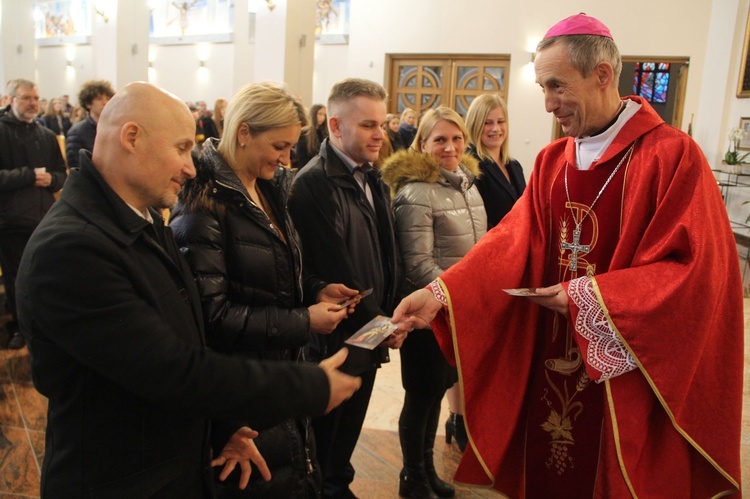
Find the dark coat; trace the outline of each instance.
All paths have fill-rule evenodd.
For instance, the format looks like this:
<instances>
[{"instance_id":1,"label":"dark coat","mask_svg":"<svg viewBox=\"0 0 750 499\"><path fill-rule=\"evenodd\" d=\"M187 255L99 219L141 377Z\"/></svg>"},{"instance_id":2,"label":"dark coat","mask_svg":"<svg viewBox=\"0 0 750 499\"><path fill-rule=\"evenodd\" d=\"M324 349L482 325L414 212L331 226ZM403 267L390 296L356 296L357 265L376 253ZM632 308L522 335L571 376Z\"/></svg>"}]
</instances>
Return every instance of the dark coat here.
<instances>
[{"instance_id":1,"label":"dark coat","mask_svg":"<svg viewBox=\"0 0 750 499\"><path fill-rule=\"evenodd\" d=\"M66 116L60 114L60 118L59 122L56 115L44 115L44 119L46 127L50 129L57 136L61 135L66 136L68 131L71 127L70 119Z\"/></svg>"},{"instance_id":2,"label":"dark coat","mask_svg":"<svg viewBox=\"0 0 750 499\"><path fill-rule=\"evenodd\" d=\"M215 142L208 140L197 163L197 177L186 184L170 224L181 251L186 257L198 285L205 317L208 346L215 350L244 357L294 362L303 360L302 349L310 339L308 309L302 306L302 262L298 238L287 212L287 199L294 172L286 168L278 167L273 181L258 179L258 185L272 207L281 227L275 227L263 211L256 207L239 179L215 149ZM272 471L272 481L266 482L255 472L246 492L233 494L242 497L310 497L322 485L315 456L314 441L308 418L290 419L261 433L254 441ZM240 424L215 421L212 437L214 448L227 440ZM227 491L237 490L239 470L228 479Z\"/></svg>"},{"instance_id":3,"label":"dark coat","mask_svg":"<svg viewBox=\"0 0 750 499\"><path fill-rule=\"evenodd\" d=\"M410 147L416 136L417 128L402 122L399 128L398 132L401 138L401 142L407 150Z\"/></svg>"},{"instance_id":4,"label":"dark coat","mask_svg":"<svg viewBox=\"0 0 750 499\"><path fill-rule=\"evenodd\" d=\"M477 154L475 148L471 147L468 151L479 160L479 167L482 174L475 183L484 201L485 209L487 213L487 230L493 229L510 210L523 193L526 186L522 167L518 161L512 159L506 166L510 177L510 181L505 176L494 161L490 159L480 159Z\"/></svg>"},{"instance_id":5,"label":"dark coat","mask_svg":"<svg viewBox=\"0 0 750 499\"><path fill-rule=\"evenodd\" d=\"M295 178L289 208L303 244L305 268L328 283L341 283L359 291L374 288L373 293L361 301L351 315L340 323L331 335L314 335L308 352L311 359L318 360L335 354L346 339L377 315L391 315L395 303L398 278L398 261L388 187L382 182L379 172L372 170L366 176L374 198L375 210L370 204L349 169L336 154L326 138L319 153ZM371 351L359 348L351 348L343 369L351 373L360 373L379 367L381 362L388 361L388 351L384 346Z\"/></svg>"},{"instance_id":6,"label":"dark coat","mask_svg":"<svg viewBox=\"0 0 750 499\"><path fill-rule=\"evenodd\" d=\"M296 146L296 167L300 169L306 166L313 157L320 153L320 149L312 151L309 150L307 141L308 139L307 134L310 133L311 128L307 127L301 134ZM323 140L328 137L327 126L324 122L323 126L316 127L315 132L317 135L318 141L322 144Z\"/></svg>"},{"instance_id":7,"label":"dark coat","mask_svg":"<svg viewBox=\"0 0 750 499\"><path fill-rule=\"evenodd\" d=\"M388 129L387 133L394 153L408 148L404 143L401 134Z\"/></svg>"},{"instance_id":8,"label":"dark coat","mask_svg":"<svg viewBox=\"0 0 750 499\"><path fill-rule=\"evenodd\" d=\"M81 148L92 153L96 135L97 124L89 114L85 119L74 124L68 131L66 138L66 157L69 168L76 168L80 166L80 155L79 155Z\"/></svg>"},{"instance_id":9,"label":"dark coat","mask_svg":"<svg viewBox=\"0 0 750 499\"><path fill-rule=\"evenodd\" d=\"M64 160L56 136L50 130L35 122L29 123L18 120L11 112L0 118L0 186L0 233L21 232L31 233L54 203L54 193L62 188L67 176ZM35 187L36 176L34 171L35 167L45 167L52 176L52 184L47 187Z\"/></svg>"},{"instance_id":10,"label":"dark coat","mask_svg":"<svg viewBox=\"0 0 750 499\"><path fill-rule=\"evenodd\" d=\"M295 366L285 363L260 363L219 355L205 349L200 301L190 270L156 211L151 212L155 225L142 219L114 193L84 155L82 169L73 173L61 197L29 241L17 277L19 319L30 348L34 386L49 399L45 457L42 472L41 497L162 498L200 498L212 495L207 416L245 419L258 431L294 416L323 413L329 398L327 376L317 366Z\"/></svg>"}]
</instances>

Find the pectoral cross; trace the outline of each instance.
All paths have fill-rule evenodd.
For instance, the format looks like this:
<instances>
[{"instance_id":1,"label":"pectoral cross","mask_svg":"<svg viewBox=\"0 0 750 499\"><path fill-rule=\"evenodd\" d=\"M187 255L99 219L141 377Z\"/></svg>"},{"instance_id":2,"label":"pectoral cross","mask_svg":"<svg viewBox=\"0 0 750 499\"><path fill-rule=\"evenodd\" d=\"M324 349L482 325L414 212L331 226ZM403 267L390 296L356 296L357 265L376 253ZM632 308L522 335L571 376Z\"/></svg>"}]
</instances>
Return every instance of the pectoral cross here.
<instances>
[{"instance_id":1,"label":"pectoral cross","mask_svg":"<svg viewBox=\"0 0 750 499\"><path fill-rule=\"evenodd\" d=\"M573 240L571 244L566 241L561 243L561 251L569 250L571 251L570 262L568 268L572 271L577 271L578 261L578 252L582 251L587 254L590 250L590 245L580 245L580 237L581 233L580 228L573 229Z\"/></svg>"}]
</instances>

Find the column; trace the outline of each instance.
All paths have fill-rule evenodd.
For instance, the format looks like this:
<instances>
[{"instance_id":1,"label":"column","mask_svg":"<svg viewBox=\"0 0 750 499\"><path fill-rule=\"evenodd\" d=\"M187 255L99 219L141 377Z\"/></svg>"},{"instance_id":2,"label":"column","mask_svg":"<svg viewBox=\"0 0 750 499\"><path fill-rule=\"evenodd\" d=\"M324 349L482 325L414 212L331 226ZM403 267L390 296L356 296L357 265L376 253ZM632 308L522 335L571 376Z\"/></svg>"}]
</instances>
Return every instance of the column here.
<instances>
[{"instance_id":1,"label":"column","mask_svg":"<svg viewBox=\"0 0 750 499\"><path fill-rule=\"evenodd\" d=\"M304 103L311 104L314 55L315 2L308 0L257 0L257 7L255 37L254 81L268 80L287 83L288 89L293 93L299 95ZM274 4L273 11L268 7Z\"/></svg>"}]
</instances>

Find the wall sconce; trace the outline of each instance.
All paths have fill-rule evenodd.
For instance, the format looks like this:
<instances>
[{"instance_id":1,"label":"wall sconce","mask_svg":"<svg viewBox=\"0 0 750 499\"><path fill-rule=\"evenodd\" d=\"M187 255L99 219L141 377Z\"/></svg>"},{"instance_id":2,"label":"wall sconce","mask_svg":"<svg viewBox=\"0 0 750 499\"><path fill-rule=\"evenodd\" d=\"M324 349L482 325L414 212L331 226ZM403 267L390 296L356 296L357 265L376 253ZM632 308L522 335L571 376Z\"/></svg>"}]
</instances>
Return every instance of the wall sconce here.
<instances>
[{"instance_id":1,"label":"wall sconce","mask_svg":"<svg viewBox=\"0 0 750 499\"><path fill-rule=\"evenodd\" d=\"M534 63L535 61L536 53L537 52L533 51L531 53L531 62Z\"/></svg>"},{"instance_id":2,"label":"wall sconce","mask_svg":"<svg viewBox=\"0 0 750 499\"><path fill-rule=\"evenodd\" d=\"M276 5L273 0L265 0L267 4L268 9L272 12L275 9Z\"/></svg>"},{"instance_id":3,"label":"wall sconce","mask_svg":"<svg viewBox=\"0 0 750 499\"><path fill-rule=\"evenodd\" d=\"M203 60L199 60L199 68L205 68L205 61Z\"/></svg>"},{"instance_id":4,"label":"wall sconce","mask_svg":"<svg viewBox=\"0 0 750 499\"><path fill-rule=\"evenodd\" d=\"M67 67L68 67L72 68L73 66L73 61L71 60L67 60Z\"/></svg>"}]
</instances>

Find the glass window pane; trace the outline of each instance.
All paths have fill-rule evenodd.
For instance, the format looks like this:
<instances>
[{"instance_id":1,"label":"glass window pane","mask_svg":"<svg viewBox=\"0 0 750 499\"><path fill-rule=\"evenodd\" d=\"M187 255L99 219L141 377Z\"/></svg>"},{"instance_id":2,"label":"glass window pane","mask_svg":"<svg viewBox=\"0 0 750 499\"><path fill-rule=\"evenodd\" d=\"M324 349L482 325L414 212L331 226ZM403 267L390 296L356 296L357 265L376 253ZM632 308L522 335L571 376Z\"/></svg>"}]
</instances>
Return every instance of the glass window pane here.
<instances>
[{"instance_id":1,"label":"glass window pane","mask_svg":"<svg viewBox=\"0 0 750 499\"><path fill-rule=\"evenodd\" d=\"M416 78L417 66L401 66L399 69L399 87L405 87L409 86L412 87L416 86Z\"/></svg>"},{"instance_id":2,"label":"glass window pane","mask_svg":"<svg viewBox=\"0 0 750 499\"><path fill-rule=\"evenodd\" d=\"M504 86L505 68L499 67L486 67L485 70L483 90L503 90Z\"/></svg>"},{"instance_id":3,"label":"glass window pane","mask_svg":"<svg viewBox=\"0 0 750 499\"><path fill-rule=\"evenodd\" d=\"M458 78L457 87L459 89L477 89L477 78L478 69L477 67L459 66L457 69L457 74Z\"/></svg>"},{"instance_id":4,"label":"glass window pane","mask_svg":"<svg viewBox=\"0 0 750 499\"><path fill-rule=\"evenodd\" d=\"M442 66L424 66L422 69L423 74L422 83L422 87L439 88L442 86Z\"/></svg>"}]
</instances>

